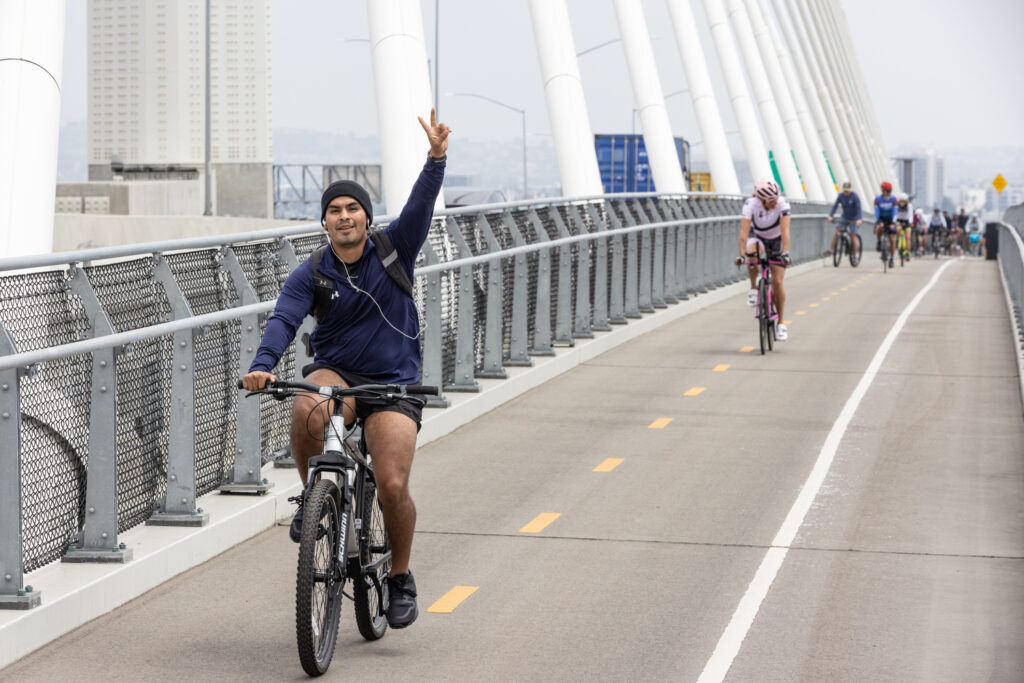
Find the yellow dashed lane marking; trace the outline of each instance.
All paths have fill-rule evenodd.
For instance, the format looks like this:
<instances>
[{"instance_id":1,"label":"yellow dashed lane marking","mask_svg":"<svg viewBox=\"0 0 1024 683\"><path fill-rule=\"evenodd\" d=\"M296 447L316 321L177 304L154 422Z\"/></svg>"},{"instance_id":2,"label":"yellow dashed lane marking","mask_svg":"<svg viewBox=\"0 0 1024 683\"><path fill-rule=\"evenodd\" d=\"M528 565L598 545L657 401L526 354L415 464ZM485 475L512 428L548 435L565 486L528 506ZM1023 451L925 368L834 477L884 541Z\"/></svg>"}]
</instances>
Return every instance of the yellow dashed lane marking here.
<instances>
[{"instance_id":1,"label":"yellow dashed lane marking","mask_svg":"<svg viewBox=\"0 0 1024 683\"><path fill-rule=\"evenodd\" d=\"M830 301L831 299L831 297L822 297L822 301Z\"/></svg>"},{"instance_id":2,"label":"yellow dashed lane marking","mask_svg":"<svg viewBox=\"0 0 1024 683\"><path fill-rule=\"evenodd\" d=\"M783 324L784 324L788 325L792 323L792 320L783 320Z\"/></svg>"},{"instance_id":3,"label":"yellow dashed lane marking","mask_svg":"<svg viewBox=\"0 0 1024 683\"><path fill-rule=\"evenodd\" d=\"M684 396L690 397L697 396L704 392L706 389L706 387L693 387L685 392Z\"/></svg>"},{"instance_id":4,"label":"yellow dashed lane marking","mask_svg":"<svg viewBox=\"0 0 1024 683\"><path fill-rule=\"evenodd\" d=\"M747 347L743 347L738 351L741 353L748 353L753 351L755 347L751 346L745 346Z\"/></svg>"},{"instance_id":5,"label":"yellow dashed lane marking","mask_svg":"<svg viewBox=\"0 0 1024 683\"><path fill-rule=\"evenodd\" d=\"M429 607L426 612L433 613L449 614L471 595L478 590L478 586L470 586L460 585L453 588Z\"/></svg>"},{"instance_id":6,"label":"yellow dashed lane marking","mask_svg":"<svg viewBox=\"0 0 1024 683\"><path fill-rule=\"evenodd\" d=\"M799 316L805 315L806 313L806 311L802 311L796 311L796 315Z\"/></svg>"},{"instance_id":7,"label":"yellow dashed lane marking","mask_svg":"<svg viewBox=\"0 0 1024 683\"><path fill-rule=\"evenodd\" d=\"M538 533L548 526L559 517L561 516L561 513L542 513L526 525L519 530L519 533Z\"/></svg>"},{"instance_id":8,"label":"yellow dashed lane marking","mask_svg":"<svg viewBox=\"0 0 1024 683\"><path fill-rule=\"evenodd\" d=\"M615 468L625 460L621 458L608 458L603 462L592 470L593 472L602 473L612 472Z\"/></svg>"},{"instance_id":9,"label":"yellow dashed lane marking","mask_svg":"<svg viewBox=\"0 0 1024 683\"><path fill-rule=\"evenodd\" d=\"M843 287L842 289L841 287L841 291L848 291L848 288L847 287Z\"/></svg>"},{"instance_id":10,"label":"yellow dashed lane marking","mask_svg":"<svg viewBox=\"0 0 1024 683\"><path fill-rule=\"evenodd\" d=\"M817 303L813 303L809 304L810 309L811 308L815 308L819 306L819 304Z\"/></svg>"},{"instance_id":11,"label":"yellow dashed lane marking","mask_svg":"<svg viewBox=\"0 0 1024 683\"><path fill-rule=\"evenodd\" d=\"M662 429L669 424L672 420L672 418L659 418L651 423L647 428L654 429Z\"/></svg>"},{"instance_id":12,"label":"yellow dashed lane marking","mask_svg":"<svg viewBox=\"0 0 1024 683\"><path fill-rule=\"evenodd\" d=\"M716 365L713 369L714 372L724 372L731 366L728 364L719 364L721 365Z\"/></svg>"},{"instance_id":13,"label":"yellow dashed lane marking","mask_svg":"<svg viewBox=\"0 0 1024 683\"><path fill-rule=\"evenodd\" d=\"M840 293L834 291L830 293L832 296L836 296Z\"/></svg>"}]
</instances>

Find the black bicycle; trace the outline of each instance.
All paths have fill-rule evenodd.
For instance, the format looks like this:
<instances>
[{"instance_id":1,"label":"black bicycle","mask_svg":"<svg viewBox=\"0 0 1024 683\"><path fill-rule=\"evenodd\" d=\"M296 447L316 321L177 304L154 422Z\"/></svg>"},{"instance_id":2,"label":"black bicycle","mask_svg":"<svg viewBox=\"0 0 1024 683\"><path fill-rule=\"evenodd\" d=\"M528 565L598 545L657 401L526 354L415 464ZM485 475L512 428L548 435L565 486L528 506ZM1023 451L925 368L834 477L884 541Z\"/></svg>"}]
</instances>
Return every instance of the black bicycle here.
<instances>
[{"instance_id":1,"label":"black bicycle","mask_svg":"<svg viewBox=\"0 0 1024 683\"><path fill-rule=\"evenodd\" d=\"M760 349L762 355L773 349L773 345L776 335L779 318L774 301L774 294L771 277L771 265L783 265L783 261L770 261L762 248L761 255L746 258L738 257L733 261L737 266L746 265L759 267L759 275L757 283L757 302L755 308L755 315L758 321Z\"/></svg>"},{"instance_id":2,"label":"black bicycle","mask_svg":"<svg viewBox=\"0 0 1024 683\"><path fill-rule=\"evenodd\" d=\"M838 231L838 238L835 251L833 253L833 261L834 267L838 267L842 260L844 254L848 256L851 267L856 267L859 265L863 247L861 238L856 240L857 246L855 250L852 245L852 238L846 225L840 225Z\"/></svg>"},{"instance_id":3,"label":"black bicycle","mask_svg":"<svg viewBox=\"0 0 1024 683\"><path fill-rule=\"evenodd\" d=\"M310 459L307 483L303 494L304 506L296 584L296 632L300 663L309 676L319 676L328 670L335 650L344 584L349 579L352 583L352 598L358 630L365 639L372 641L381 638L387 630L386 610L388 606L387 577L391 567L391 550L376 490L372 460L363 436L361 419L346 430L343 413L344 397L383 398L389 401L397 401L410 396L437 395L437 387L392 385L320 386L303 382L278 381L246 396L268 394L280 400L300 394L313 394L334 405L325 436L323 454Z\"/></svg>"}]
</instances>

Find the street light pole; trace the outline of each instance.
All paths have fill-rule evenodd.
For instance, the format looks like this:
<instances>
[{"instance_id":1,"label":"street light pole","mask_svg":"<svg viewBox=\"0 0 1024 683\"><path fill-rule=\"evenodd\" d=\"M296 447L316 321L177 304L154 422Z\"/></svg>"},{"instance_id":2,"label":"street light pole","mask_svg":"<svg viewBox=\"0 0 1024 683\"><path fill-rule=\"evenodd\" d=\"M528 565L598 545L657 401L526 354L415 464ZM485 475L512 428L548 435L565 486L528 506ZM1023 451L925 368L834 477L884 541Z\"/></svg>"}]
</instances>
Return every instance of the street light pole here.
<instances>
[{"instance_id":1,"label":"street light pole","mask_svg":"<svg viewBox=\"0 0 1024 683\"><path fill-rule=\"evenodd\" d=\"M497 100L488 96L472 93L445 93L450 96L471 97L485 100L502 107L519 113L522 118L522 136L523 158L523 190L524 198L528 197L527 170L527 144L526 121L526 114L524 109L518 108Z\"/></svg>"},{"instance_id":2,"label":"street light pole","mask_svg":"<svg viewBox=\"0 0 1024 683\"><path fill-rule=\"evenodd\" d=\"M206 73L205 86L205 190L204 215L212 216L212 182L211 173L212 165L211 161L212 151L211 110L211 67L210 63L211 51L211 38L210 34L211 24L211 0L206 0L206 12L205 69Z\"/></svg>"}]
</instances>

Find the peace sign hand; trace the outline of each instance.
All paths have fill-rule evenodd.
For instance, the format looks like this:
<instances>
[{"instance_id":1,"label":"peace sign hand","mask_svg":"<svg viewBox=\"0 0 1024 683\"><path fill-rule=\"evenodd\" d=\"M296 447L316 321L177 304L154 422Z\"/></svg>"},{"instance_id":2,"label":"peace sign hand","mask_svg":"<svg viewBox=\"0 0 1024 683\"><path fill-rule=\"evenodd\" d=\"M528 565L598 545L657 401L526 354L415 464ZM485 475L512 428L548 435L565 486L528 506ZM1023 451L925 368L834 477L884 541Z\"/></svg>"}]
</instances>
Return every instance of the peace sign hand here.
<instances>
[{"instance_id":1,"label":"peace sign hand","mask_svg":"<svg viewBox=\"0 0 1024 683\"><path fill-rule=\"evenodd\" d=\"M448 136L451 130L446 124L437 122L435 109L431 107L430 116L430 124L428 125L422 117L417 117L420 123L427 135L430 145L430 156L436 158L440 158L446 155L448 144Z\"/></svg>"}]
</instances>

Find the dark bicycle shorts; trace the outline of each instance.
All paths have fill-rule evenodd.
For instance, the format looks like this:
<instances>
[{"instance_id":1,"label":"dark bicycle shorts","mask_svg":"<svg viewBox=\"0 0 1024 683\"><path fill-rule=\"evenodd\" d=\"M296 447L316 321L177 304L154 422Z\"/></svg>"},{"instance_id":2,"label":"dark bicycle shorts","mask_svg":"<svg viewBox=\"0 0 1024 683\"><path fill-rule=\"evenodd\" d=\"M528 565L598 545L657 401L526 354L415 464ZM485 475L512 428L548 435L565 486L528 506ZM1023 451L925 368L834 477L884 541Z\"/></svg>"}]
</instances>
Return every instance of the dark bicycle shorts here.
<instances>
[{"instance_id":1,"label":"dark bicycle shorts","mask_svg":"<svg viewBox=\"0 0 1024 683\"><path fill-rule=\"evenodd\" d=\"M897 229L892 219L880 218L877 223L888 233L895 233Z\"/></svg>"},{"instance_id":2,"label":"dark bicycle shorts","mask_svg":"<svg viewBox=\"0 0 1024 683\"><path fill-rule=\"evenodd\" d=\"M785 268L782 258L782 240L781 236L773 239L769 239L753 236L751 237L757 240L764 245L765 251L769 261L776 262L771 265L777 265Z\"/></svg>"},{"instance_id":3,"label":"dark bicycle shorts","mask_svg":"<svg viewBox=\"0 0 1024 683\"><path fill-rule=\"evenodd\" d=\"M385 399L373 397L357 398L356 403L356 415L360 420L364 420L375 412L397 412L410 418L417 424L417 431L421 429L422 411L425 400L419 397L410 396L391 403ZM354 386L366 384L382 384L386 383L360 376L323 363L314 362L302 367L302 374L303 378L320 369L326 369L336 373L350 386Z\"/></svg>"}]
</instances>

